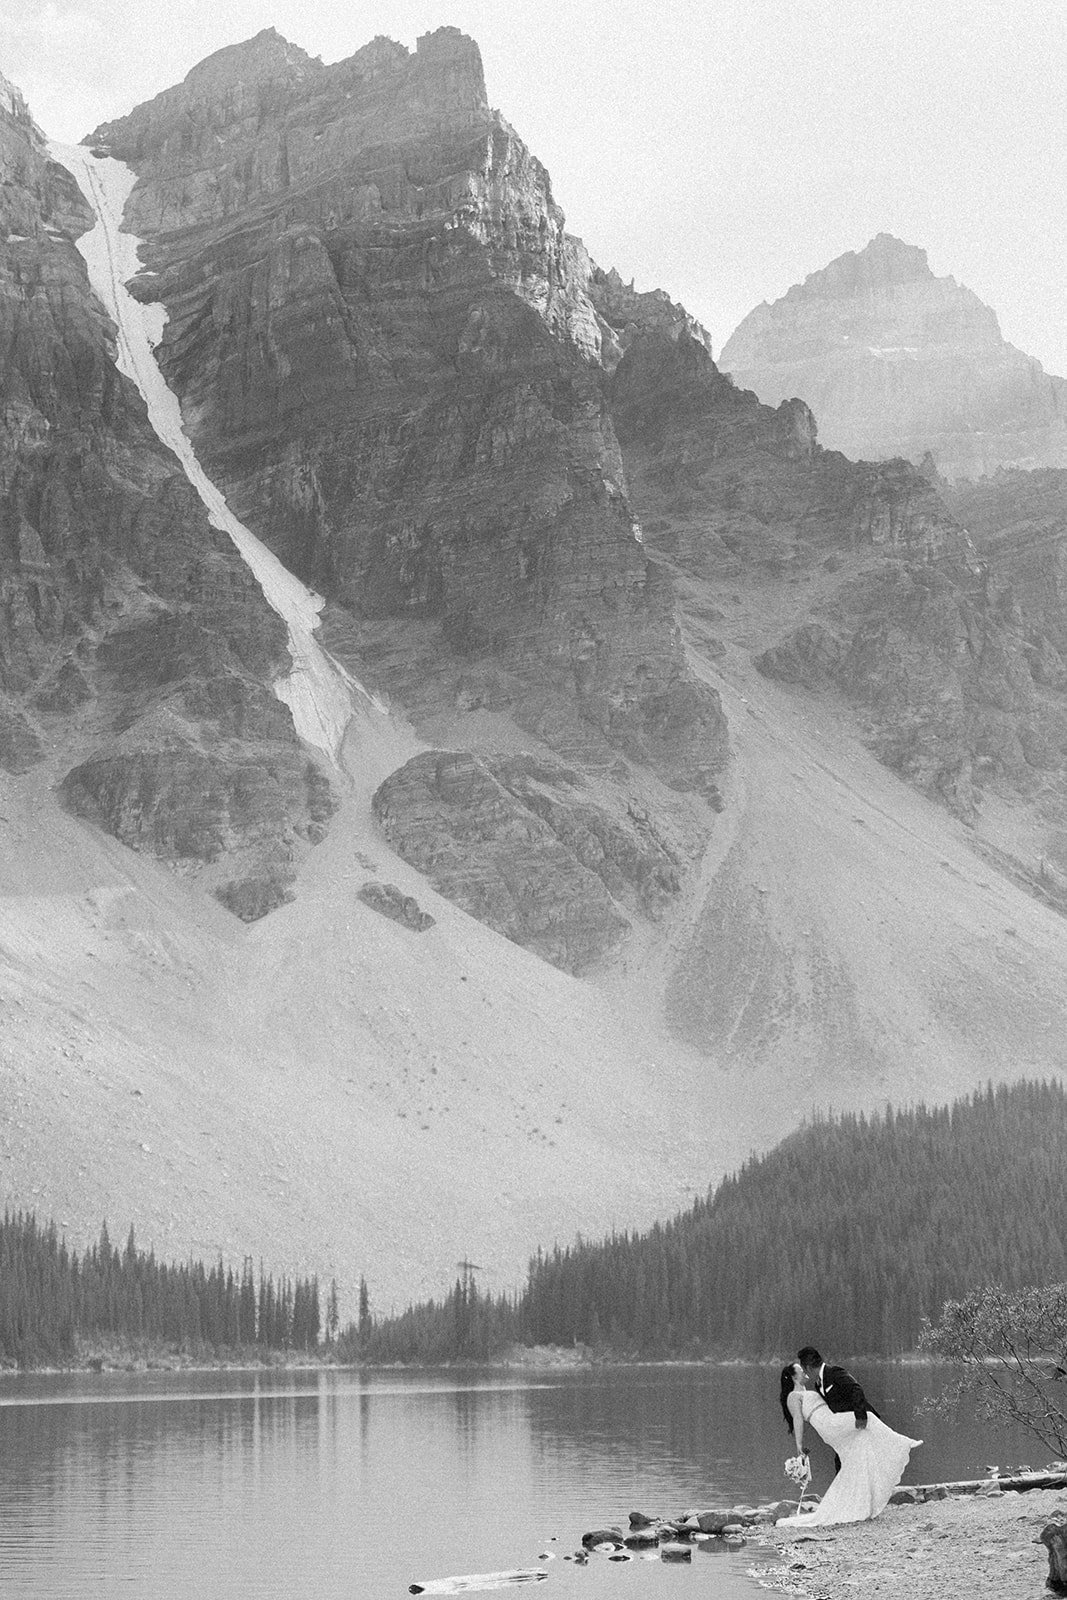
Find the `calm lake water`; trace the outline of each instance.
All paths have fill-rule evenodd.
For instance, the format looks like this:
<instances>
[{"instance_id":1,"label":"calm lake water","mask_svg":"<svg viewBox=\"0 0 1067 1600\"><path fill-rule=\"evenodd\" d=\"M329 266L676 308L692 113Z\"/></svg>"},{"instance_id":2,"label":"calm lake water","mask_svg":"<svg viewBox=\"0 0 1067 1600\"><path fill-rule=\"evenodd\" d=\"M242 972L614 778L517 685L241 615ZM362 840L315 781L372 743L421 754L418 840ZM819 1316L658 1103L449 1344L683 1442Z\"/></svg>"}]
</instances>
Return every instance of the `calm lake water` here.
<instances>
[{"instance_id":1,"label":"calm lake water","mask_svg":"<svg viewBox=\"0 0 1067 1600\"><path fill-rule=\"evenodd\" d=\"M760 1593L747 1572L761 1557L756 1545L731 1554L696 1551L691 1565L676 1568L654 1560L614 1564L601 1555L582 1568L564 1561L591 1527L623 1521L631 1509L672 1515L689 1508L784 1497L790 1487L780 1468L791 1447L776 1401L776 1368L636 1368L565 1372L84 1375L0 1380L0 1592L5 1600L106 1600L126 1594L138 1600L291 1600L299 1594L322 1600L386 1600L416 1581L541 1564L549 1578L525 1592L599 1600L707 1596L736 1600ZM1038 1462L1024 1436L996 1438L975 1424L952 1426L915 1416L918 1401L939 1380L928 1368L855 1366L871 1397L893 1425L927 1440L904 1480L919 1482L980 1475L984 1463ZM825 1489L831 1466L822 1446L814 1486Z\"/></svg>"}]
</instances>

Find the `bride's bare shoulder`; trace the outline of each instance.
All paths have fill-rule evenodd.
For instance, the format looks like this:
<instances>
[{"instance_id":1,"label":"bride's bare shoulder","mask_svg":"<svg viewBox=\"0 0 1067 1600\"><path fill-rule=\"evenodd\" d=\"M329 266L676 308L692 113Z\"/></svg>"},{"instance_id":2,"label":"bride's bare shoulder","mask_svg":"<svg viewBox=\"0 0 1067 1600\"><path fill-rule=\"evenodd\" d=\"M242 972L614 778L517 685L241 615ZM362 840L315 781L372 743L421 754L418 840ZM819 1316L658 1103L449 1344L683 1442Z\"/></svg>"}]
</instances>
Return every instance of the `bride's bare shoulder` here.
<instances>
[{"instance_id":1,"label":"bride's bare shoulder","mask_svg":"<svg viewBox=\"0 0 1067 1600\"><path fill-rule=\"evenodd\" d=\"M787 1397L786 1403L790 1410L795 1410L802 1406L805 1391L801 1389L793 1389Z\"/></svg>"}]
</instances>

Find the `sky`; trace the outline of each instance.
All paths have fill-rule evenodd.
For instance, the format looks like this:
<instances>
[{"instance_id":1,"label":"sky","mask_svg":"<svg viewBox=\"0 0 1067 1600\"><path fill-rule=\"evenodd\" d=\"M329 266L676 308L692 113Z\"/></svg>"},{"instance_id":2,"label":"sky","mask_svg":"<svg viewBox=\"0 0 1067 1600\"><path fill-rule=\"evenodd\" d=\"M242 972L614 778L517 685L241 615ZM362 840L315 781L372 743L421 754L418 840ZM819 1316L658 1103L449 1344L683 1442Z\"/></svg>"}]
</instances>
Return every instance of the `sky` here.
<instances>
[{"instance_id":1,"label":"sky","mask_svg":"<svg viewBox=\"0 0 1067 1600\"><path fill-rule=\"evenodd\" d=\"M665 0L299 0L0 0L0 71L20 88L48 136L71 142L182 78L203 56L270 26L326 63L342 59L380 33L413 47L419 34L449 23L472 35L481 46L490 98L549 169L556 198L596 261L644 289L663 287L710 328L716 353L746 312L884 230L927 250L932 270L966 284L997 311L1005 338L1067 377L1067 0Z\"/></svg>"}]
</instances>

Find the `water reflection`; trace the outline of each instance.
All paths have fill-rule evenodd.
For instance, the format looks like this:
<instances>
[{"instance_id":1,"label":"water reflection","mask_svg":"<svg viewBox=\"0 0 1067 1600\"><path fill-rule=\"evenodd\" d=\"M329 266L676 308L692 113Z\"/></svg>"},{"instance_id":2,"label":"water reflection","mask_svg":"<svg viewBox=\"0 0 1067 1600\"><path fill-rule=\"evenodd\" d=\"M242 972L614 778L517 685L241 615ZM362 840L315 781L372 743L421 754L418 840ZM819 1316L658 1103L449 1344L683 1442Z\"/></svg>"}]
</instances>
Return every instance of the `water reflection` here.
<instances>
[{"instance_id":1,"label":"water reflection","mask_svg":"<svg viewBox=\"0 0 1067 1600\"><path fill-rule=\"evenodd\" d=\"M403 1592L415 1578L536 1564L540 1554L572 1549L585 1528L640 1510L669 1514L696 1505L784 1495L782 1462L789 1449L772 1368L679 1368L560 1373L534 1379L519 1374L345 1373L60 1378L0 1382L0 1590L4 1600L109 1600L121 1590L144 1600L225 1600L252 1591L261 1600L312 1592L323 1599ZM955 1430L914 1423L914 1408L931 1375L888 1368L861 1374L896 1426L928 1436L910 1474L914 1479L971 1476L989 1459L1026 1459L1026 1446L997 1441L965 1419ZM551 1569L555 1593L599 1600L620 1595L626 1567L576 1569L556 1560ZM642 1570L642 1593L681 1600L688 1581L722 1546L706 1546L691 1568L675 1570L652 1561ZM749 1558L724 1557L715 1567L717 1597L754 1592L743 1573Z\"/></svg>"}]
</instances>

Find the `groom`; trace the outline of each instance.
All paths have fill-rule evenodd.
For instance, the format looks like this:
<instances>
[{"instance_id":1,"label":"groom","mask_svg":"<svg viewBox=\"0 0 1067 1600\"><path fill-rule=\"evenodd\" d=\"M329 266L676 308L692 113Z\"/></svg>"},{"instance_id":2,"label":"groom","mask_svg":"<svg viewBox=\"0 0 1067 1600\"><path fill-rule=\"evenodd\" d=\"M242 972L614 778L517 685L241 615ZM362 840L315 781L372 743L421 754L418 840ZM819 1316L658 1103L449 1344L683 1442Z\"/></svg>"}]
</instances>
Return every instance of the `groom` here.
<instances>
[{"instance_id":1,"label":"groom","mask_svg":"<svg viewBox=\"0 0 1067 1600\"><path fill-rule=\"evenodd\" d=\"M867 1400L860 1384L845 1368L825 1363L818 1350L810 1345L800 1349L797 1357L808 1379L833 1412L855 1411L857 1429L867 1428L868 1414L880 1415ZM835 1473L840 1470L840 1459L835 1451Z\"/></svg>"}]
</instances>

